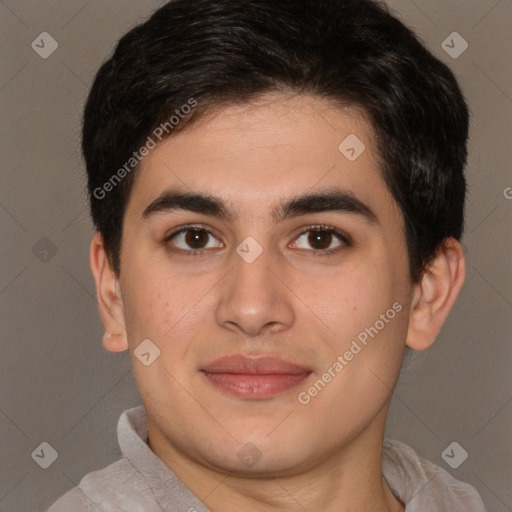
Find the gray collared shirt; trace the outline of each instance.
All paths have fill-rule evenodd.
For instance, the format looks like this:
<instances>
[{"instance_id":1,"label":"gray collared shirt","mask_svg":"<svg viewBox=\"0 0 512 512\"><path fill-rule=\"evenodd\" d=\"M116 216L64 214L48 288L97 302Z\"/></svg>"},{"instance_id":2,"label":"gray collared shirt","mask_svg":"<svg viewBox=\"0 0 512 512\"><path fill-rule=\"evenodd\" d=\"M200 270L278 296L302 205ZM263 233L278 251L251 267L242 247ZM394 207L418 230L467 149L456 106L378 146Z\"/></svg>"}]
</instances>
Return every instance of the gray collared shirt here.
<instances>
[{"instance_id":1,"label":"gray collared shirt","mask_svg":"<svg viewBox=\"0 0 512 512\"><path fill-rule=\"evenodd\" d=\"M89 473L81 481L78 486L67 492L47 512L211 512L156 455L147 444L148 435L145 411L141 405L126 411L121 415L118 425L118 439L122 454L121 459L103 469ZM448 472L417 455L412 448L402 442L384 439L382 468L384 477L396 497L406 504L406 512L485 512L485 508L476 490L468 484L454 479Z\"/></svg>"}]
</instances>

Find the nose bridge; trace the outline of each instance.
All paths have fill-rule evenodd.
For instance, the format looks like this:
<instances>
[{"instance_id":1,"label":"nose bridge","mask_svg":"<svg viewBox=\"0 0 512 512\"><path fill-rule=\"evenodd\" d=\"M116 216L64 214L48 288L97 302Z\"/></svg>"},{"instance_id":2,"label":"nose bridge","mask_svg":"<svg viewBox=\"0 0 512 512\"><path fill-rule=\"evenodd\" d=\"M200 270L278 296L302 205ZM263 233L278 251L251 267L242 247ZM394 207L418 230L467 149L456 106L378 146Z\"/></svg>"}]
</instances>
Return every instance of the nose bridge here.
<instances>
[{"instance_id":1,"label":"nose bridge","mask_svg":"<svg viewBox=\"0 0 512 512\"><path fill-rule=\"evenodd\" d=\"M246 305L246 307L257 308L263 309L264 305L269 305L272 301L278 292L276 279L272 267L271 254L267 251L262 251L260 255L254 259L254 255L248 259L243 254L244 247L241 245L238 250L237 254L234 258L234 266L230 292L231 296L241 305Z\"/></svg>"},{"instance_id":2,"label":"nose bridge","mask_svg":"<svg viewBox=\"0 0 512 512\"><path fill-rule=\"evenodd\" d=\"M259 249L252 241L248 240L243 242L237 249L237 254L233 254L233 263L232 270L228 275L221 294L217 312L218 322L226 326L235 327L251 335L259 334L262 330L267 328L282 329L289 327L293 322L294 317L293 306L285 288L276 277L279 273L277 259L273 258L271 252Z\"/></svg>"},{"instance_id":3,"label":"nose bridge","mask_svg":"<svg viewBox=\"0 0 512 512\"><path fill-rule=\"evenodd\" d=\"M270 273L270 267L272 264L272 256L268 247L265 248L258 243L254 238L248 237L236 248L236 255L233 255L233 262L235 266L235 272L244 277L250 279L255 279L255 276L263 277L268 273Z\"/></svg>"}]
</instances>

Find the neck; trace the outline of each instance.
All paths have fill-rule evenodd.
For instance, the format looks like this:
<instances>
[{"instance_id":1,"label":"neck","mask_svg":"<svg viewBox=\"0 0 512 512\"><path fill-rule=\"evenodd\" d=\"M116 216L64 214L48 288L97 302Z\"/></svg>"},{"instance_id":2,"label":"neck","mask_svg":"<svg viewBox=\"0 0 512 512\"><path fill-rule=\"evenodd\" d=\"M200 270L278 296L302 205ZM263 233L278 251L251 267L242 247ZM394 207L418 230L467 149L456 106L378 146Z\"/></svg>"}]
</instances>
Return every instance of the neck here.
<instances>
[{"instance_id":1,"label":"neck","mask_svg":"<svg viewBox=\"0 0 512 512\"><path fill-rule=\"evenodd\" d=\"M374 422L348 444L310 465L307 469L296 472L289 471L284 474L236 475L194 460L178 450L148 421L150 446L159 457L196 496L200 498L212 512L236 512L243 510L254 512L302 512L306 510L321 510L325 512L346 512L356 510L378 510L382 512L399 512L404 510L404 506L393 495L382 475L381 462L385 420L385 413L382 420Z\"/></svg>"}]
</instances>

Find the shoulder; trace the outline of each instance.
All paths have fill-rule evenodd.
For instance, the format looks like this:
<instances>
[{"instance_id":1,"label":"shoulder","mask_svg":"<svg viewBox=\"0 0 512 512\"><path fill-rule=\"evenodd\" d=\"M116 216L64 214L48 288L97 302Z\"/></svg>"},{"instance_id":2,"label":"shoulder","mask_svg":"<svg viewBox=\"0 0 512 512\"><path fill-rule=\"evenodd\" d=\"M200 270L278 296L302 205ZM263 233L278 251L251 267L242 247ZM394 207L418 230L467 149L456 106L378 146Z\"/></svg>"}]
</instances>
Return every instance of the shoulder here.
<instances>
[{"instance_id":1,"label":"shoulder","mask_svg":"<svg viewBox=\"0 0 512 512\"><path fill-rule=\"evenodd\" d=\"M67 512L72 510L78 512L99 512L99 510L94 503L90 502L80 489L78 486L69 491L60 498L49 508L47 512Z\"/></svg>"},{"instance_id":2,"label":"shoulder","mask_svg":"<svg viewBox=\"0 0 512 512\"><path fill-rule=\"evenodd\" d=\"M117 512L123 510L129 510L135 512L152 512L156 510L153 496L145 481L125 457L100 470L92 472L83 477L78 486L70 490L60 498L49 508L47 512Z\"/></svg>"},{"instance_id":3,"label":"shoulder","mask_svg":"<svg viewBox=\"0 0 512 512\"><path fill-rule=\"evenodd\" d=\"M484 505L476 489L469 484L458 480L453 477L444 469L421 457L408 445L399 441L386 439L383 445L383 474L390 487L406 505L406 512L440 512L448 510L455 512L485 512Z\"/></svg>"}]
</instances>

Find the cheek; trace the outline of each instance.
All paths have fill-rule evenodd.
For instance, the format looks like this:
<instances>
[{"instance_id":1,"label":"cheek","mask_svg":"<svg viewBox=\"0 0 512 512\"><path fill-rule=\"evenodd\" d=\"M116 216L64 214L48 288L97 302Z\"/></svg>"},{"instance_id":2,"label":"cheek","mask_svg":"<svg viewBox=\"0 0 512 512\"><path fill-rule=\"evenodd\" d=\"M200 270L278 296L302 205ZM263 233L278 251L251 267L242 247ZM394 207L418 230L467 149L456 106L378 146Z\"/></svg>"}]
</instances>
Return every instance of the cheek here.
<instances>
[{"instance_id":1,"label":"cheek","mask_svg":"<svg viewBox=\"0 0 512 512\"><path fill-rule=\"evenodd\" d=\"M187 333L194 328L203 316L208 305L208 293L215 283L214 276L185 276L170 271L168 266L147 264L143 267L139 267L126 276L123 291L125 318L130 344L136 344L141 339L148 338L153 339L165 350L171 347L175 349L180 345L179 340L185 340Z\"/></svg>"},{"instance_id":2,"label":"cheek","mask_svg":"<svg viewBox=\"0 0 512 512\"><path fill-rule=\"evenodd\" d=\"M382 261L366 260L362 258L357 261L316 282L316 287L304 288L304 293L308 295L307 303L313 305L319 316L337 333L353 333L358 329L366 327L369 323L373 324L396 300L394 284L385 263Z\"/></svg>"},{"instance_id":3,"label":"cheek","mask_svg":"<svg viewBox=\"0 0 512 512\"><path fill-rule=\"evenodd\" d=\"M170 301L172 297L172 293L163 280L159 282L152 277L141 272L132 274L127 281L123 294L126 324L130 338L146 337L151 338L159 338L163 329L169 329L172 318L170 314L173 310Z\"/></svg>"},{"instance_id":4,"label":"cheek","mask_svg":"<svg viewBox=\"0 0 512 512\"><path fill-rule=\"evenodd\" d=\"M190 288L184 278L164 275L154 269L151 271L135 273L126 286L127 296L125 303L125 313L129 347L132 353L133 369L139 391L147 404L159 404L161 399L160 390L167 390L169 394L180 396L180 387L177 382L183 380L179 375L187 368L182 362L193 359L190 354L190 338L197 328L198 319L201 315L198 308L202 306L196 294L188 290ZM142 341L148 339L158 347L159 357L147 367L136 360L136 350Z\"/></svg>"}]
</instances>

